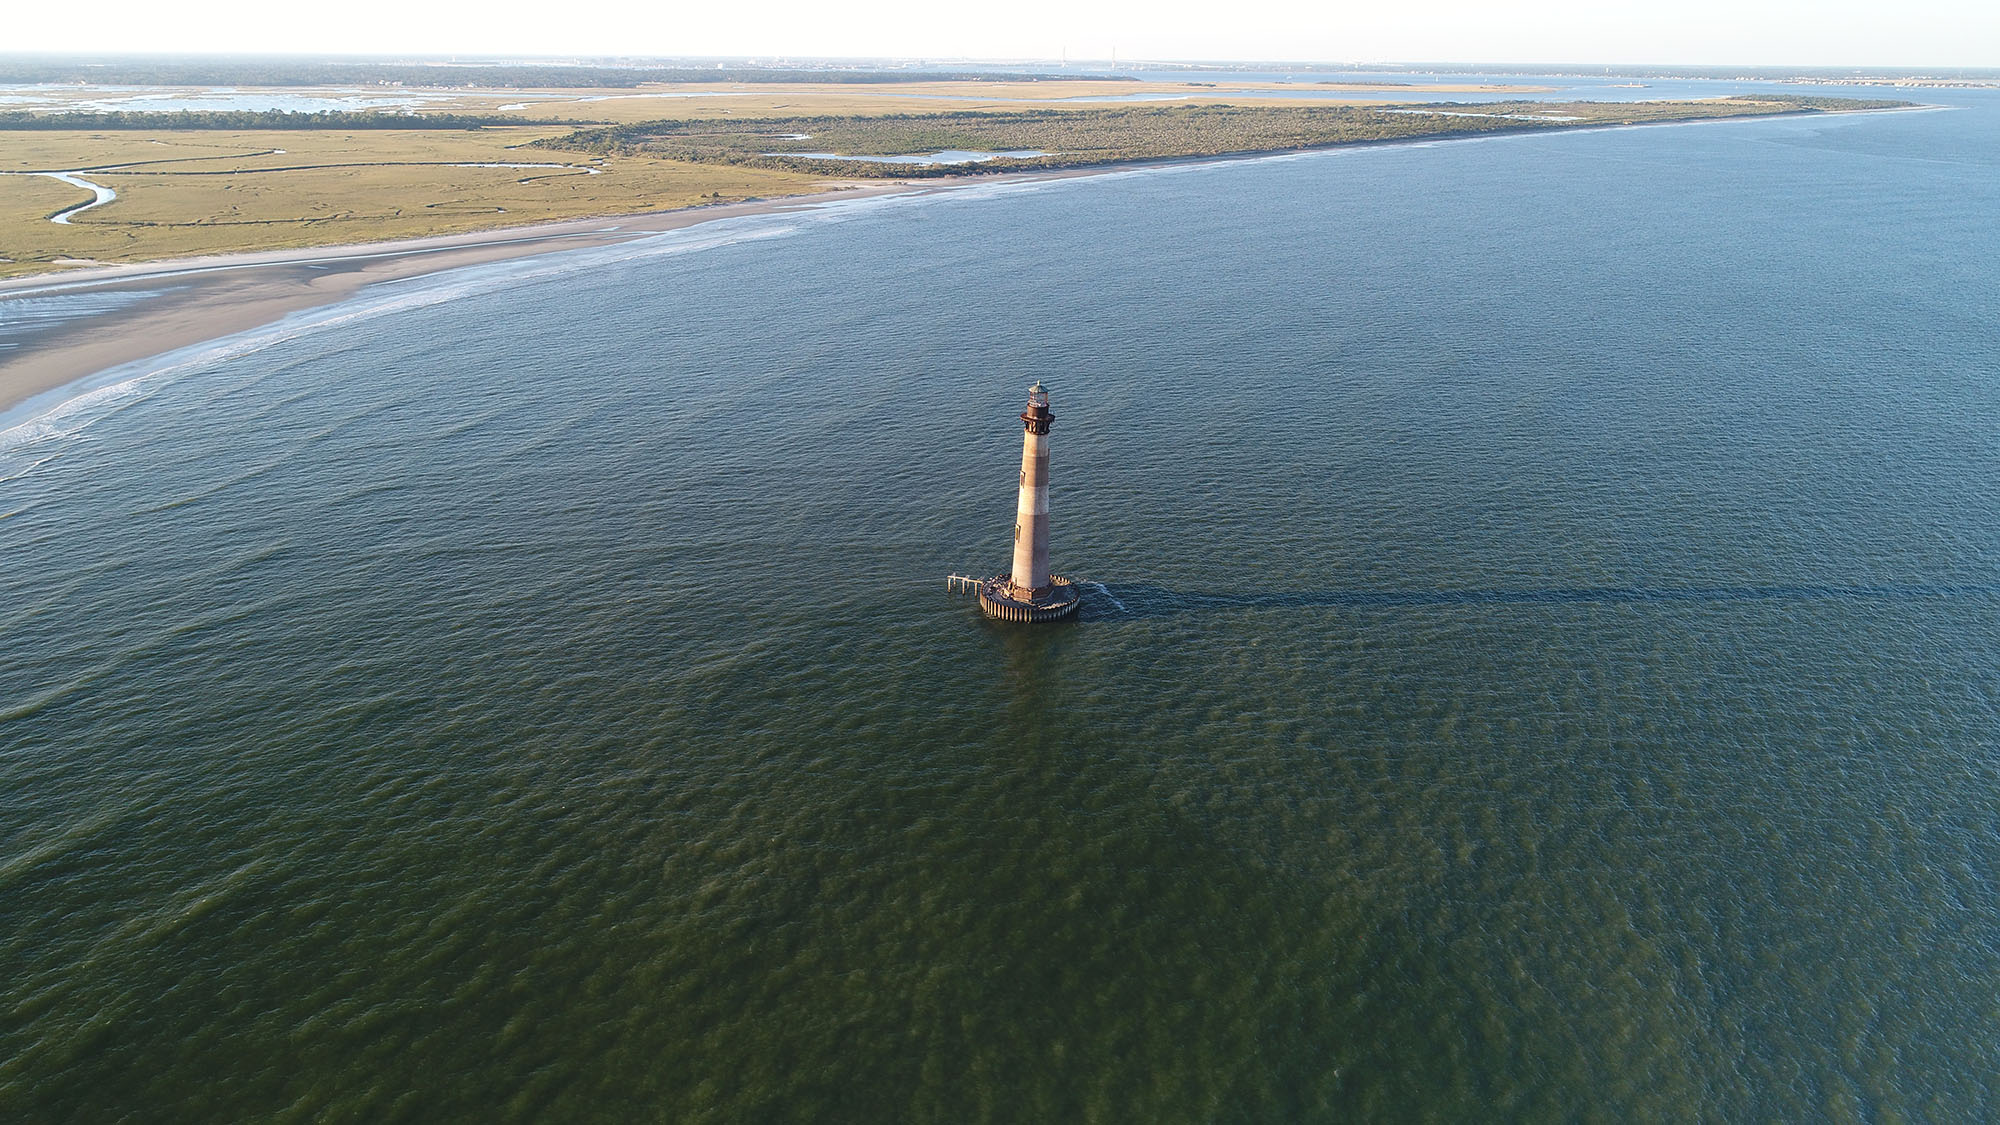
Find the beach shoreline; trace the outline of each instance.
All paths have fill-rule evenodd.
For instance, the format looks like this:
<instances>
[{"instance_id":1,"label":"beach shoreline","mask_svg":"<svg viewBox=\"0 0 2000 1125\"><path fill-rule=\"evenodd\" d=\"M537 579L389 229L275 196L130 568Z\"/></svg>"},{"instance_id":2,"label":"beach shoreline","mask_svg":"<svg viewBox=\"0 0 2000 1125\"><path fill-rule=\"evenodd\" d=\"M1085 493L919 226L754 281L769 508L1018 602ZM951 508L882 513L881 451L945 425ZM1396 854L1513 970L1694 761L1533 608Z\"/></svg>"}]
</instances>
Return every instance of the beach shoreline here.
<instances>
[{"instance_id":1,"label":"beach shoreline","mask_svg":"<svg viewBox=\"0 0 2000 1125\"><path fill-rule=\"evenodd\" d=\"M0 311L14 299L86 292L117 296L104 309L26 334L0 356L0 417L27 403L119 367L274 324L286 317L349 300L371 285L465 267L568 250L606 246L722 220L812 208L832 202L932 190L946 185L895 182L727 204L558 222L413 240L245 253L85 268L0 281Z\"/></svg>"},{"instance_id":2,"label":"beach shoreline","mask_svg":"<svg viewBox=\"0 0 2000 1125\"><path fill-rule=\"evenodd\" d=\"M888 196L942 193L974 185L1068 179L1174 165L1223 163L1356 148L1436 143L1552 133L1545 129L1494 130L1471 137L1411 138L1286 150L1150 159L1057 169L902 180L848 182L830 190L721 204L570 220L409 240L265 251L79 268L0 281L0 313L12 299L83 291L119 295L107 307L22 336L0 355L0 419L17 425L22 407L37 402L56 408L63 388L87 389L92 376L274 324L289 316L347 301L371 285L471 266L625 242L723 220L813 209L830 203ZM1569 127L1559 132L1765 120L1797 114L1770 114L1693 121ZM1900 110L1860 110L1840 113L1896 112Z\"/></svg>"}]
</instances>

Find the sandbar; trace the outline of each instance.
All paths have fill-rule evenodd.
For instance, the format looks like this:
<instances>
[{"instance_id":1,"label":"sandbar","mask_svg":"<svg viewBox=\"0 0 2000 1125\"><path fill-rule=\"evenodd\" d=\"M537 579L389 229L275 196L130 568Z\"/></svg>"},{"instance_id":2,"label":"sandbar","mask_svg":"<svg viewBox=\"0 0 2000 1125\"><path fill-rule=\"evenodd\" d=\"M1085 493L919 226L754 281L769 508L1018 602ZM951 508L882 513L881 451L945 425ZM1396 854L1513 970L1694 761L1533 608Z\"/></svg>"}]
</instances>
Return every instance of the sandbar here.
<instances>
[{"instance_id":1,"label":"sandbar","mask_svg":"<svg viewBox=\"0 0 2000 1125\"><path fill-rule=\"evenodd\" d=\"M345 301L369 285L473 265L579 248L608 245L724 219L807 209L837 200L946 191L972 183L1073 178L1165 164L1197 164L1269 157L1280 153L1262 151L1182 157L1162 157L1050 170L923 179L852 181L822 192L390 242L256 252L73 269L0 281L0 317L13 298L84 292L128 294L129 300L43 328L20 331L0 355L0 418L22 404L121 366L272 324L292 314ZM1337 148L1424 143L1440 139L1418 137L1355 142L1324 147ZM1640 127L1607 123L1565 127L1563 131ZM1774 114L1697 119L1697 123L1754 120ZM1491 138L1517 131L1500 129L1463 139Z\"/></svg>"},{"instance_id":2,"label":"sandbar","mask_svg":"<svg viewBox=\"0 0 2000 1125\"><path fill-rule=\"evenodd\" d=\"M607 245L723 219L796 210L836 200L933 190L940 185L887 182L851 186L832 191L650 213L578 220L404 241L224 255L85 268L0 281L0 316L11 298L84 292L125 294L129 299L96 312L18 334L0 358L0 414L36 397L119 366L274 323L291 314L344 301L368 285L468 266L568 249Z\"/></svg>"}]
</instances>

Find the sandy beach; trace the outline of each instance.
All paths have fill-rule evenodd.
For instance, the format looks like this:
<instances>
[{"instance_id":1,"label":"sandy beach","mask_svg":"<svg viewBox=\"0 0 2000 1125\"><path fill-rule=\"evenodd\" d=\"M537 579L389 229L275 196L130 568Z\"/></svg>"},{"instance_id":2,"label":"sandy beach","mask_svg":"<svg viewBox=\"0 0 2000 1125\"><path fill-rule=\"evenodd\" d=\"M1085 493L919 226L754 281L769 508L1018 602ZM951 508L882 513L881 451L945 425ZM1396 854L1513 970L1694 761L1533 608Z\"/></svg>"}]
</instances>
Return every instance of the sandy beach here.
<instances>
[{"instance_id":1,"label":"sandy beach","mask_svg":"<svg viewBox=\"0 0 2000 1125\"><path fill-rule=\"evenodd\" d=\"M1284 154L1262 151L1189 157L1167 157L1010 174L953 176L909 181L854 181L826 191L715 205L542 224L412 240L236 254L85 268L0 281L0 324L6 321L9 303L19 298L84 292L126 295L98 312L17 333L0 356L0 417L29 401L118 366L262 327L294 313L339 303L370 285L489 262L616 243L724 219L805 209L840 200L940 192L972 184L1082 177L1152 166L1258 159ZM1435 143L1435 138L1395 139L1324 146L1338 148ZM1660 123L1576 125L1564 131L1656 127ZM1767 119L1760 115L1688 122L1698 124ZM1846 111L1854 113L1908 112L1933 106ZM1469 139L1485 139L1535 130L1494 130Z\"/></svg>"},{"instance_id":2,"label":"sandy beach","mask_svg":"<svg viewBox=\"0 0 2000 1125\"><path fill-rule=\"evenodd\" d=\"M274 323L287 315L340 302L372 284L490 262L625 241L718 220L801 209L836 200L939 190L946 182L923 183L872 183L826 192L646 214L579 220L418 240L253 253L85 268L0 282L0 320L4 320L8 303L19 298L87 292L127 297L102 311L22 334L0 358L0 413L31 399L118 366Z\"/></svg>"},{"instance_id":3,"label":"sandy beach","mask_svg":"<svg viewBox=\"0 0 2000 1125\"><path fill-rule=\"evenodd\" d=\"M1085 177L1146 166L1258 158L1269 152L1148 160L1011 174L951 176L908 181L849 181L825 191L732 203L565 221L421 239L257 252L87 267L0 281L0 323L4 323L11 300L81 292L135 295L99 311L17 334L0 357L0 417L27 402L119 366L275 323L288 315L336 304L375 284L485 263L610 244L726 219L809 209L826 203L892 195L932 194L976 184Z\"/></svg>"}]
</instances>

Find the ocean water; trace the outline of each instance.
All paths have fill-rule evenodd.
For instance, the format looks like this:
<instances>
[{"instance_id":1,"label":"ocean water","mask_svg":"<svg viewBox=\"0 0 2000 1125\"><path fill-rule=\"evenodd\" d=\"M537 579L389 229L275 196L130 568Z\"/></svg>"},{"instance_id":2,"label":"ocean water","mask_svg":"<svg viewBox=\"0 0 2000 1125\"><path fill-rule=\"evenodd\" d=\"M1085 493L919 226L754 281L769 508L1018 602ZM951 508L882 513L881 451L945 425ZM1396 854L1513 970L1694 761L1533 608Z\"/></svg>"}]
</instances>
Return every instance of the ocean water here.
<instances>
[{"instance_id":1,"label":"ocean water","mask_svg":"<svg viewBox=\"0 0 2000 1125\"><path fill-rule=\"evenodd\" d=\"M2000 98L1954 90L1947 111L1506 137L1173 168L841 206L394 285L277 331L132 370L0 440L0 1117L31 1120L675 1120L1984 1119L2000 1111L2000 706ZM1053 564L1093 587L1074 626L994 627L942 580L1007 565L1024 388L1041 378L1053 393Z\"/></svg>"}]
</instances>

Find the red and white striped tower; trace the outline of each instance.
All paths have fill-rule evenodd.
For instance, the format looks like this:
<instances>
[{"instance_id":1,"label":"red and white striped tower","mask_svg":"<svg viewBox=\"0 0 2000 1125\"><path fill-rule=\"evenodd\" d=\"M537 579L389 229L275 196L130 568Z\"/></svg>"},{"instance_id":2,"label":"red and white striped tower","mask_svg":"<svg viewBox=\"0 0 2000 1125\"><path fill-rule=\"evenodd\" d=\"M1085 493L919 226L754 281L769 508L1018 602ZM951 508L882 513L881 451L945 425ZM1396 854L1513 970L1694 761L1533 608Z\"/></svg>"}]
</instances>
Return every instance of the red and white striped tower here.
<instances>
[{"instance_id":1,"label":"red and white striped tower","mask_svg":"<svg viewBox=\"0 0 2000 1125\"><path fill-rule=\"evenodd\" d=\"M1048 561L1048 474L1049 462L1048 437L1053 419L1046 389L1038 381L1029 391L1027 408L1021 415L1025 430L1015 532L1015 541L1009 591L1015 598L1026 601L1049 588Z\"/></svg>"},{"instance_id":2,"label":"red and white striped tower","mask_svg":"<svg viewBox=\"0 0 2000 1125\"><path fill-rule=\"evenodd\" d=\"M1025 428L1012 566L1009 574L982 583L979 601L988 616L1004 620L1023 621L1057 620L1073 615L1079 603L1079 590L1065 578L1049 574L1048 555L1049 435L1053 418L1046 389L1038 381L1029 391L1027 408L1020 416Z\"/></svg>"}]
</instances>

